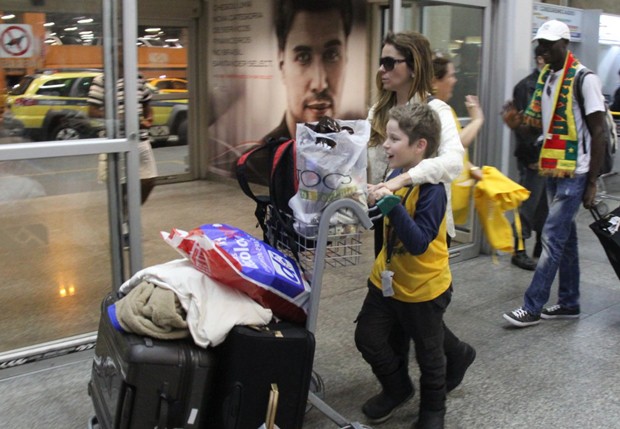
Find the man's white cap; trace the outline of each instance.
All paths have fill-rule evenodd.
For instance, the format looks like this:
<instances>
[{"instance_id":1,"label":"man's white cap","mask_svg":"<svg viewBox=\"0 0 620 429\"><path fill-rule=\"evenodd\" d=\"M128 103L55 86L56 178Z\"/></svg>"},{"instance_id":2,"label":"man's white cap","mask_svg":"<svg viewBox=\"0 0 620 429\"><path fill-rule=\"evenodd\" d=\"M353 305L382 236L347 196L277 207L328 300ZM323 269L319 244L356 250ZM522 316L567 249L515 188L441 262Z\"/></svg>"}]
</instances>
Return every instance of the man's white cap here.
<instances>
[{"instance_id":1,"label":"man's white cap","mask_svg":"<svg viewBox=\"0 0 620 429\"><path fill-rule=\"evenodd\" d=\"M549 20L541 25L532 41L542 39L552 41L556 41L560 39L565 39L570 41L570 31L568 26L564 23L560 21L556 20Z\"/></svg>"}]
</instances>

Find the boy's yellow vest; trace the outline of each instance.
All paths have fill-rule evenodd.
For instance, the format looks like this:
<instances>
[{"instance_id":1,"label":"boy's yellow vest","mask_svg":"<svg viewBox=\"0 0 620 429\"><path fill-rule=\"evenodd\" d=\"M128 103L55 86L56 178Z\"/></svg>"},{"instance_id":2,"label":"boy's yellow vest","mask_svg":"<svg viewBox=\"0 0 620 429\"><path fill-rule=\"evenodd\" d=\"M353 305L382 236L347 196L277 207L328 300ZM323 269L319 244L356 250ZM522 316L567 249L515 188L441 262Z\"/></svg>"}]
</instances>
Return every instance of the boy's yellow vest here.
<instances>
[{"instance_id":1,"label":"boy's yellow vest","mask_svg":"<svg viewBox=\"0 0 620 429\"><path fill-rule=\"evenodd\" d=\"M386 265L387 251L386 246L390 222L388 217L384 217L384 245L374 264L370 277L371 282L377 287L381 289L381 273L387 269L394 272L393 281L394 299L405 302L423 302L433 300L447 290L451 283L451 272L449 266L449 254L447 245L446 217L444 213L438 234L423 254L413 255L406 250L400 240L396 240L390 263ZM405 207L410 216L414 217L419 193L419 186L416 186L405 201ZM408 188L402 188L394 194L403 198L407 192Z\"/></svg>"}]
</instances>

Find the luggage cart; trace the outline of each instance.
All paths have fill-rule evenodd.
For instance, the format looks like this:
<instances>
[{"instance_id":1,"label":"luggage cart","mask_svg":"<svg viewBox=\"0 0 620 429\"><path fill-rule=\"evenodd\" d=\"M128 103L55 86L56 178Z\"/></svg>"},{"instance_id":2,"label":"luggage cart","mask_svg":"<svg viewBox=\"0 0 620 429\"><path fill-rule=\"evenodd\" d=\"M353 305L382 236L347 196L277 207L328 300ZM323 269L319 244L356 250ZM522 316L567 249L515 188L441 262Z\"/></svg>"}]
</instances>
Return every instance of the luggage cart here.
<instances>
[{"instance_id":1,"label":"luggage cart","mask_svg":"<svg viewBox=\"0 0 620 429\"><path fill-rule=\"evenodd\" d=\"M331 203L325 208L321 216L318 226L303 225L297 230L304 230L303 234L297 233L294 238L282 228L275 228L272 232L272 244L281 251L295 257L298 261L311 286L310 305L306 324L306 328L314 333L316 329L323 275L325 266L338 267L356 265L360 262L361 250L361 227L368 229L372 226L372 222L359 204L350 199L344 198ZM372 429L358 422L351 422L328 405L322 398L322 392L315 392L311 385L308 400L311 405L315 407L342 429ZM357 217L359 224L330 224L330 218L340 210L345 210ZM266 222L268 228L280 218L273 213L274 208L268 205L267 216L272 218L272 222ZM323 386L319 375L313 372L313 384Z\"/></svg>"}]
</instances>

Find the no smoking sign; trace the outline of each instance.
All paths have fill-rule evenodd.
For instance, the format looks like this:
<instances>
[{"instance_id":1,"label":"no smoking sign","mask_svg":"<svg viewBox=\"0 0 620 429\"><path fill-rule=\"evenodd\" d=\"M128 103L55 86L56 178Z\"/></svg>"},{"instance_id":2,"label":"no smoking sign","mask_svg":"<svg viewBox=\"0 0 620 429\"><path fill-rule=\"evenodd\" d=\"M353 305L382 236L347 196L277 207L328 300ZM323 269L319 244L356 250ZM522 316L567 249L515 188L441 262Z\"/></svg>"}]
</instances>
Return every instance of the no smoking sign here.
<instances>
[{"instance_id":1,"label":"no smoking sign","mask_svg":"<svg viewBox=\"0 0 620 429\"><path fill-rule=\"evenodd\" d=\"M10 24L12 25L2 24L0 27L0 58L24 58L31 57L33 52L33 37L31 27L30 25Z\"/></svg>"}]
</instances>

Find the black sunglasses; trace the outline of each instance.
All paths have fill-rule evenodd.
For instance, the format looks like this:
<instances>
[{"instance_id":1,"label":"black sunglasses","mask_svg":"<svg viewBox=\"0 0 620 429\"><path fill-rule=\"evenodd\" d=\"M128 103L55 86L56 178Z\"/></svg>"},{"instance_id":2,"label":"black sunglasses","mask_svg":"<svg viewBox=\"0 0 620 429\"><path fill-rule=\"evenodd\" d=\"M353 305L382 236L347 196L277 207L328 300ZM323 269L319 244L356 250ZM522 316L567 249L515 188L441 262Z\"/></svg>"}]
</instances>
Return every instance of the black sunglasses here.
<instances>
[{"instance_id":1,"label":"black sunglasses","mask_svg":"<svg viewBox=\"0 0 620 429\"><path fill-rule=\"evenodd\" d=\"M394 69L395 65L399 63L406 62L406 60L404 59L396 59L392 57L382 57L381 59L380 57L379 65L383 67L385 71L391 71Z\"/></svg>"}]
</instances>

